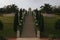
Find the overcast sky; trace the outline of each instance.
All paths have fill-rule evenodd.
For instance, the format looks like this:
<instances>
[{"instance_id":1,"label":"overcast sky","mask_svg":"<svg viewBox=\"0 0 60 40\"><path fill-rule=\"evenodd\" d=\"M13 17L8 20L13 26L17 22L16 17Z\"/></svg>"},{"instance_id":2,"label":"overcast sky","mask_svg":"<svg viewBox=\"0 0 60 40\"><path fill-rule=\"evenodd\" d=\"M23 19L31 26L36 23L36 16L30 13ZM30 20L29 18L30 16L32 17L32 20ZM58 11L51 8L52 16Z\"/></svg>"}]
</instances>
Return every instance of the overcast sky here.
<instances>
[{"instance_id":1,"label":"overcast sky","mask_svg":"<svg viewBox=\"0 0 60 40\"><path fill-rule=\"evenodd\" d=\"M44 5L44 3L48 3L54 6L54 5L58 5L56 6L60 5L60 0L0 0L0 8L6 6L4 5L15 4L20 8L23 8L28 9L30 6L32 9L39 8L40 8L41 5Z\"/></svg>"}]
</instances>

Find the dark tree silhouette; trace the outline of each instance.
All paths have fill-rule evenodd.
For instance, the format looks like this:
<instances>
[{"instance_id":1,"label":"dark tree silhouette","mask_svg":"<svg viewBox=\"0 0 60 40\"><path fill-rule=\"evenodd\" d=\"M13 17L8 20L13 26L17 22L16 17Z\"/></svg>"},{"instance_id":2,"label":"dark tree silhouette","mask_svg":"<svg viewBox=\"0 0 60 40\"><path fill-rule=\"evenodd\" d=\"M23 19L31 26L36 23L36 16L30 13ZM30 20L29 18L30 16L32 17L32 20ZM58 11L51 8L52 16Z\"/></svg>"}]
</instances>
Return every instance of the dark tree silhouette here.
<instances>
[{"instance_id":1,"label":"dark tree silhouette","mask_svg":"<svg viewBox=\"0 0 60 40\"><path fill-rule=\"evenodd\" d=\"M55 5L52 10L54 14L58 14L59 16L60 12L60 5L59 7L55 7Z\"/></svg>"},{"instance_id":2,"label":"dark tree silhouette","mask_svg":"<svg viewBox=\"0 0 60 40\"><path fill-rule=\"evenodd\" d=\"M21 7L19 14L20 12L20 17L18 18L22 19L21 16L22 18L22 13L23 11Z\"/></svg>"},{"instance_id":3,"label":"dark tree silhouette","mask_svg":"<svg viewBox=\"0 0 60 40\"><path fill-rule=\"evenodd\" d=\"M41 33L42 32L44 31L44 22L43 15L41 15L41 12L37 9L35 10L34 10L36 14L37 24L38 22L38 27Z\"/></svg>"},{"instance_id":4,"label":"dark tree silhouette","mask_svg":"<svg viewBox=\"0 0 60 40\"><path fill-rule=\"evenodd\" d=\"M14 20L14 31L16 32L17 31L18 21L18 11L15 15Z\"/></svg>"},{"instance_id":5,"label":"dark tree silhouette","mask_svg":"<svg viewBox=\"0 0 60 40\"><path fill-rule=\"evenodd\" d=\"M6 10L4 8L0 8L0 13L4 13Z\"/></svg>"},{"instance_id":6,"label":"dark tree silhouette","mask_svg":"<svg viewBox=\"0 0 60 40\"><path fill-rule=\"evenodd\" d=\"M52 8L51 5L47 4L43 4L45 5L40 7L42 9L39 11L47 13L51 13L52 12Z\"/></svg>"},{"instance_id":7,"label":"dark tree silhouette","mask_svg":"<svg viewBox=\"0 0 60 40\"><path fill-rule=\"evenodd\" d=\"M10 5L8 5L2 8L0 8L0 13L13 13L11 12L15 13L19 11L17 6L14 4Z\"/></svg>"},{"instance_id":8,"label":"dark tree silhouette","mask_svg":"<svg viewBox=\"0 0 60 40\"><path fill-rule=\"evenodd\" d=\"M11 13L12 9L11 11L11 5L9 5L5 7L6 13Z\"/></svg>"},{"instance_id":9,"label":"dark tree silhouette","mask_svg":"<svg viewBox=\"0 0 60 40\"><path fill-rule=\"evenodd\" d=\"M12 4L11 8L12 12L18 12L18 9L16 5L14 4Z\"/></svg>"},{"instance_id":10,"label":"dark tree silhouette","mask_svg":"<svg viewBox=\"0 0 60 40\"><path fill-rule=\"evenodd\" d=\"M39 18L40 16L39 21L40 32L43 32L44 30L44 21L43 14L42 16L40 12Z\"/></svg>"},{"instance_id":11,"label":"dark tree silhouette","mask_svg":"<svg viewBox=\"0 0 60 40\"><path fill-rule=\"evenodd\" d=\"M37 21L39 19L38 15L39 17L38 10L38 9L35 10L36 16Z\"/></svg>"}]
</instances>

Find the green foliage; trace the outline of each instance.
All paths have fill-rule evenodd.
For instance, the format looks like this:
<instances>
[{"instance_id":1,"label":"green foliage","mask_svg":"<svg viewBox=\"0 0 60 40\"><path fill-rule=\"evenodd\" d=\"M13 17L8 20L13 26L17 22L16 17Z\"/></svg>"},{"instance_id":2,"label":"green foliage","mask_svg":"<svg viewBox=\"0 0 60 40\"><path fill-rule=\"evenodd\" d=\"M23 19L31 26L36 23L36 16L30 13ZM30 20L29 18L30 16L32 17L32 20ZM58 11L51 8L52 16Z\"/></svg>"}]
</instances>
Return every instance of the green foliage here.
<instances>
[{"instance_id":1,"label":"green foliage","mask_svg":"<svg viewBox=\"0 0 60 40\"><path fill-rule=\"evenodd\" d=\"M7 40L5 37L1 36L0 35L0 40Z\"/></svg>"},{"instance_id":2,"label":"green foliage","mask_svg":"<svg viewBox=\"0 0 60 40\"><path fill-rule=\"evenodd\" d=\"M14 17L14 31L17 32L18 20L18 13L16 13Z\"/></svg>"},{"instance_id":3,"label":"green foliage","mask_svg":"<svg viewBox=\"0 0 60 40\"><path fill-rule=\"evenodd\" d=\"M56 7L57 6L53 6L49 4L43 4L45 5L40 7L40 9L41 7L40 12L44 13L48 13L53 14L51 13L56 14L60 15L60 6Z\"/></svg>"},{"instance_id":4,"label":"green foliage","mask_svg":"<svg viewBox=\"0 0 60 40\"><path fill-rule=\"evenodd\" d=\"M3 24L1 20L0 21L0 30L3 30Z\"/></svg>"},{"instance_id":5,"label":"green foliage","mask_svg":"<svg viewBox=\"0 0 60 40\"><path fill-rule=\"evenodd\" d=\"M18 17L18 21L19 25L18 23L18 29L20 32L20 38L22 33L23 27L23 25L25 17L24 18L25 14L22 13L26 10L24 9L20 9Z\"/></svg>"},{"instance_id":6,"label":"green foliage","mask_svg":"<svg viewBox=\"0 0 60 40\"><path fill-rule=\"evenodd\" d=\"M56 14L60 15L60 7L53 7L52 11L55 15Z\"/></svg>"},{"instance_id":7,"label":"green foliage","mask_svg":"<svg viewBox=\"0 0 60 40\"><path fill-rule=\"evenodd\" d=\"M42 32L44 31L44 22L43 15L41 15L41 14L37 9L35 10L36 16L37 23L38 25L37 26L41 33Z\"/></svg>"},{"instance_id":8,"label":"green foliage","mask_svg":"<svg viewBox=\"0 0 60 40\"><path fill-rule=\"evenodd\" d=\"M0 8L0 13L13 13L11 12L15 13L19 11L17 6L14 4L10 5L8 5L2 8Z\"/></svg>"},{"instance_id":9,"label":"green foliage","mask_svg":"<svg viewBox=\"0 0 60 40\"><path fill-rule=\"evenodd\" d=\"M55 29L60 30L60 19L58 19L55 24Z\"/></svg>"},{"instance_id":10,"label":"green foliage","mask_svg":"<svg viewBox=\"0 0 60 40\"><path fill-rule=\"evenodd\" d=\"M44 4L44 6L39 7L42 9L39 11L47 13L51 13L52 12L52 8L50 4Z\"/></svg>"},{"instance_id":11,"label":"green foliage","mask_svg":"<svg viewBox=\"0 0 60 40\"><path fill-rule=\"evenodd\" d=\"M7 11L3 8L0 8L0 13L3 13Z\"/></svg>"}]
</instances>

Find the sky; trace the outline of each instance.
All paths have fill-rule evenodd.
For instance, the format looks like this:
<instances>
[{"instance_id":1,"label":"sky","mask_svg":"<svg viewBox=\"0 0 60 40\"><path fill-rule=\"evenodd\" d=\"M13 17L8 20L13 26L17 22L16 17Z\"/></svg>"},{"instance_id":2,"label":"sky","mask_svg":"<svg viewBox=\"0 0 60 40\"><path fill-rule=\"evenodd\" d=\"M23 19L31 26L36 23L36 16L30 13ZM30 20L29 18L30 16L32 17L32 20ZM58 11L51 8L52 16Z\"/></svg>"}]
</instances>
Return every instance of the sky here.
<instances>
[{"instance_id":1,"label":"sky","mask_svg":"<svg viewBox=\"0 0 60 40\"><path fill-rule=\"evenodd\" d=\"M14 4L18 6L18 8L23 8L28 9L30 7L33 9L38 8L39 10L40 6L41 6L45 4L45 3L49 3L51 5L56 6L54 5L59 6L60 4L60 0L0 0L0 8L11 4Z\"/></svg>"}]
</instances>

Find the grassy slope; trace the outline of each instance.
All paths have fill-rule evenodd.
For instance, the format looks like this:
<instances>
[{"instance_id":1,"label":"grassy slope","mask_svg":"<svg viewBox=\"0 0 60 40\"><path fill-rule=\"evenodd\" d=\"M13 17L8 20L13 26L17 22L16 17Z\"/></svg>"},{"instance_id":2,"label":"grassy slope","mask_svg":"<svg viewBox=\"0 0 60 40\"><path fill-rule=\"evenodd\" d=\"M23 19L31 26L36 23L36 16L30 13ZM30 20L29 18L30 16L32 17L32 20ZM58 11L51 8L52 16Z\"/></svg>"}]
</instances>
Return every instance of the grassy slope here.
<instances>
[{"instance_id":1,"label":"grassy slope","mask_svg":"<svg viewBox=\"0 0 60 40\"><path fill-rule=\"evenodd\" d=\"M53 34L54 36L54 32L58 37L58 33L59 33L60 33L60 32L58 32L55 30L55 24L56 20L60 19L60 16L55 16L53 17L44 17L44 23L45 29L44 30L44 34L48 36L48 35L52 35Z\"/></svg>"},{"instance_id":2,"label":"grassy slope","mask_svg":"<svg viewBox=\"0 0 60 40\"><path fill-rule=\"evenodd\" d=\"M0 16L0 21L1 19L4 25L3 31L0 32L0 36L1 35L8 37L16 37L16 34L13 29L13 24L14 20L13 22L14 18L13 16L5 16L7 17L3 16L1 18Z\"/></svg>"}]
</instances>

